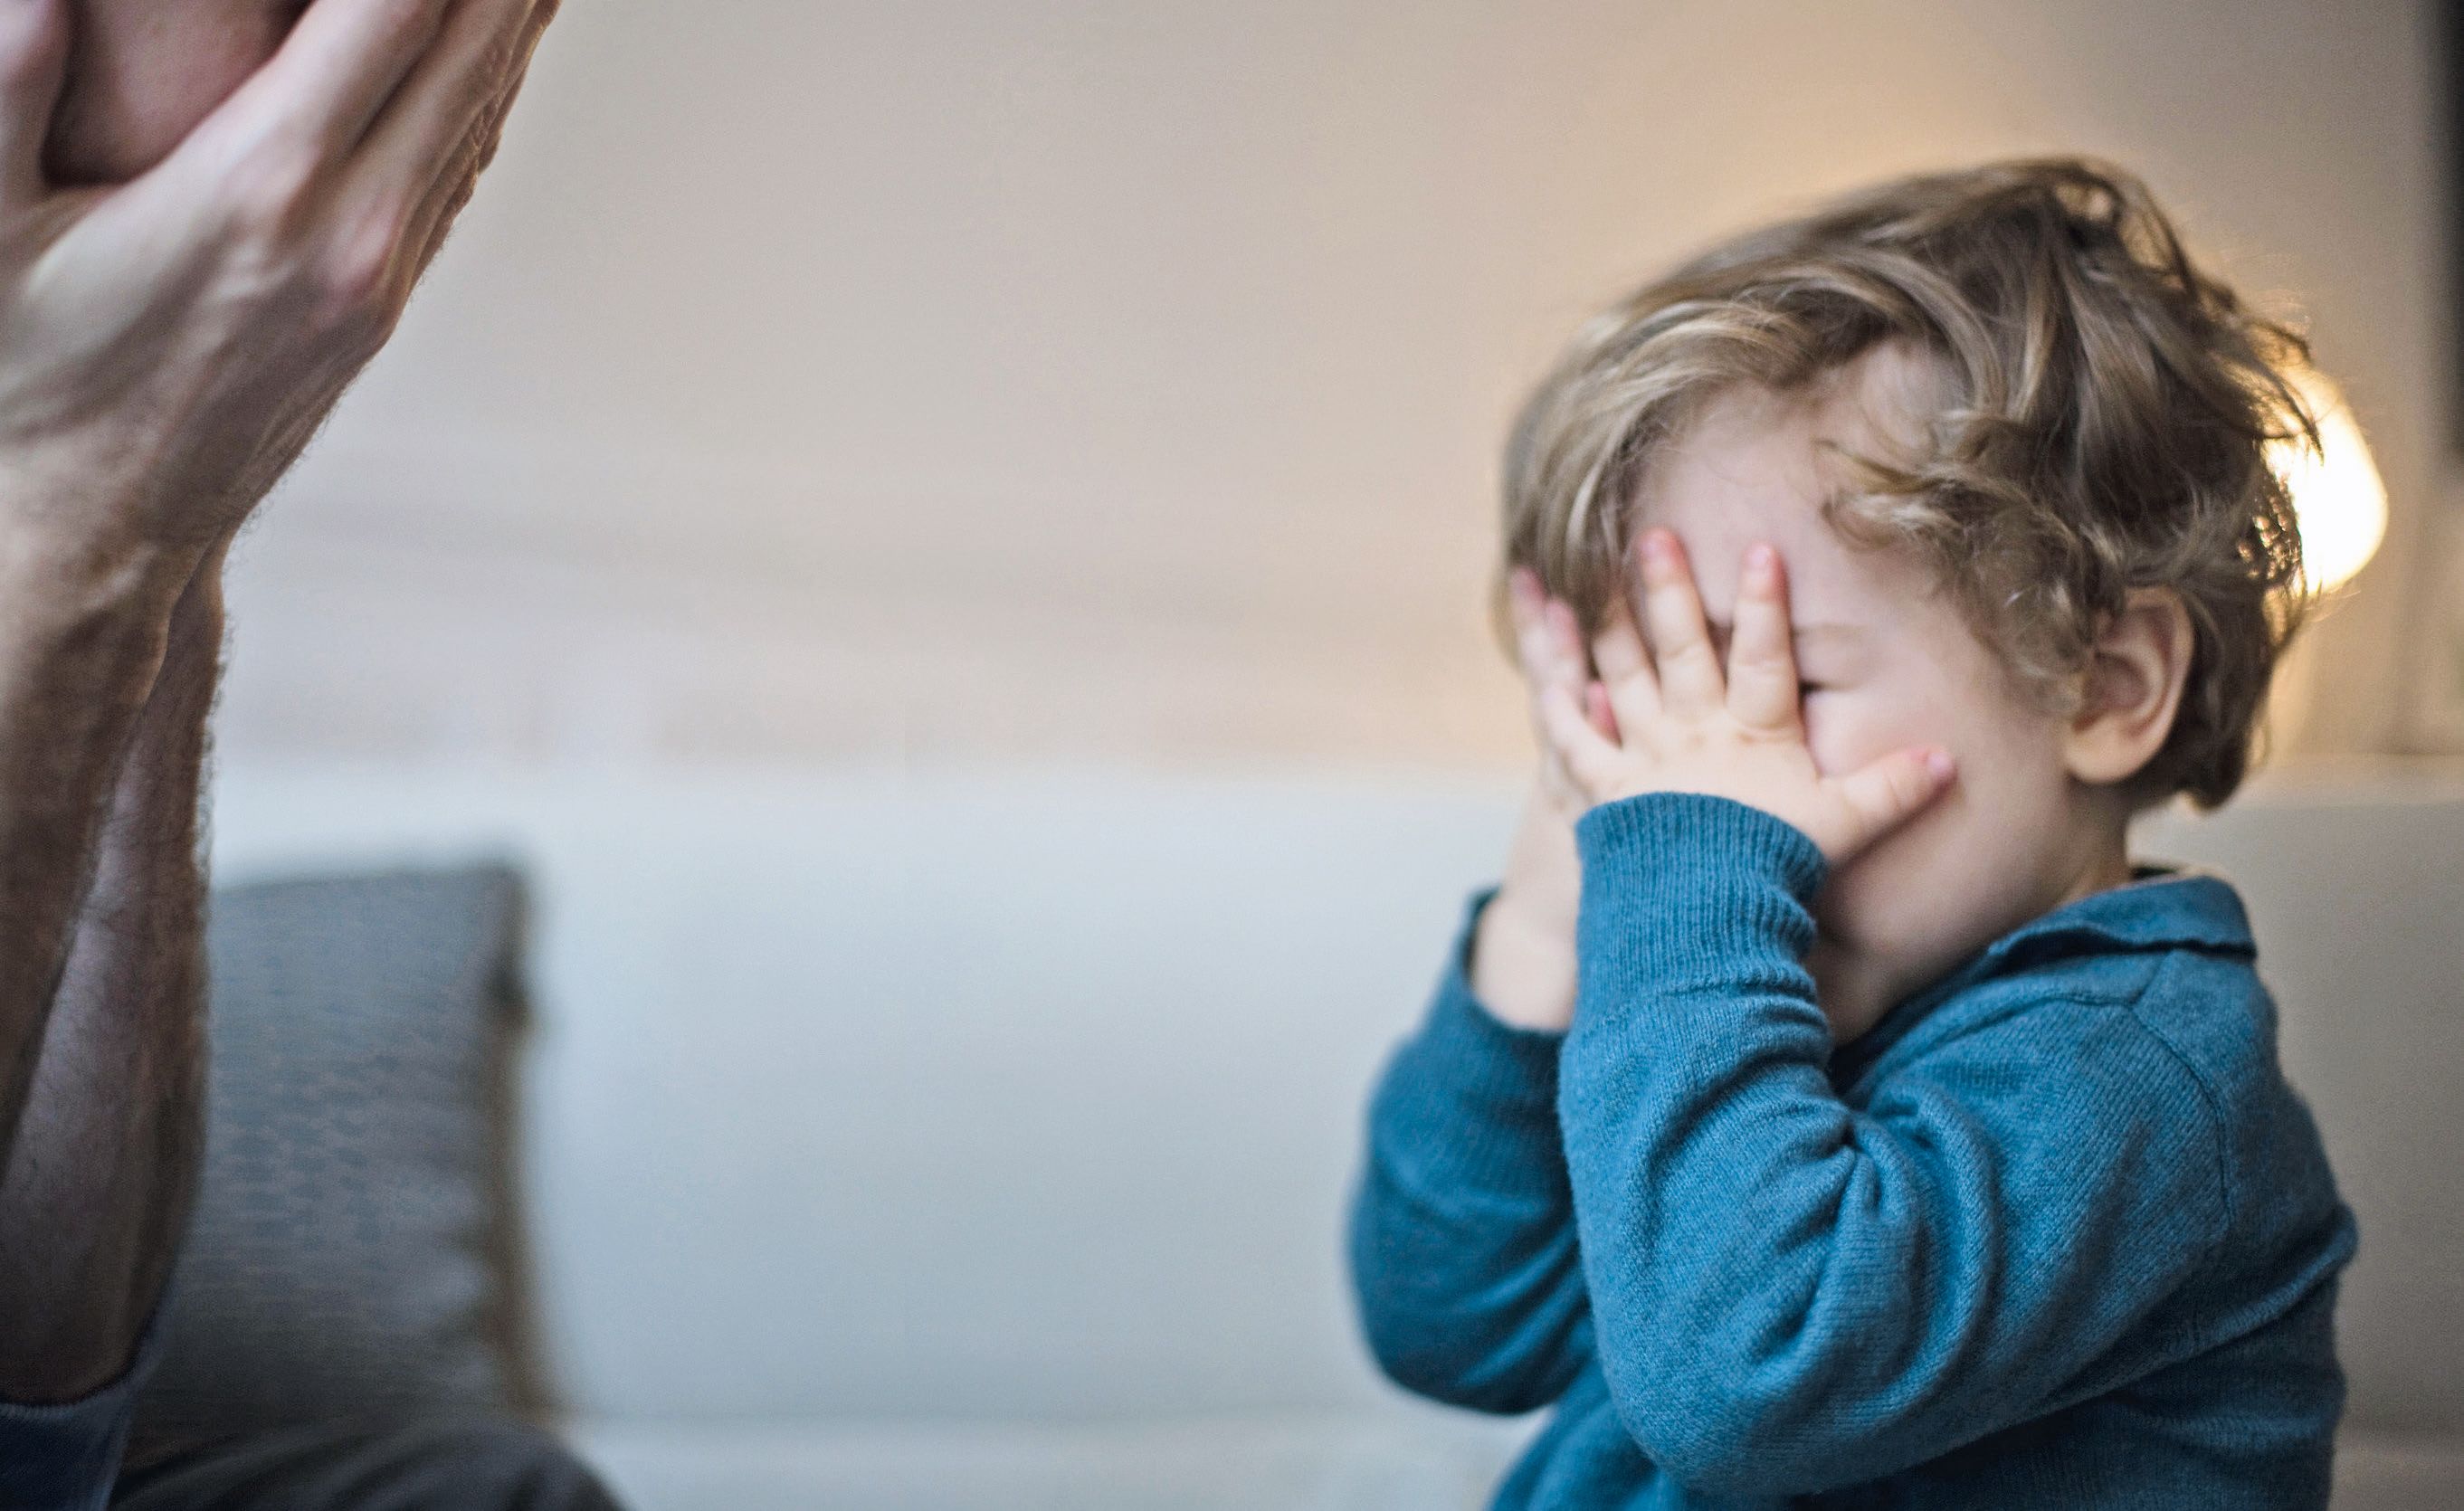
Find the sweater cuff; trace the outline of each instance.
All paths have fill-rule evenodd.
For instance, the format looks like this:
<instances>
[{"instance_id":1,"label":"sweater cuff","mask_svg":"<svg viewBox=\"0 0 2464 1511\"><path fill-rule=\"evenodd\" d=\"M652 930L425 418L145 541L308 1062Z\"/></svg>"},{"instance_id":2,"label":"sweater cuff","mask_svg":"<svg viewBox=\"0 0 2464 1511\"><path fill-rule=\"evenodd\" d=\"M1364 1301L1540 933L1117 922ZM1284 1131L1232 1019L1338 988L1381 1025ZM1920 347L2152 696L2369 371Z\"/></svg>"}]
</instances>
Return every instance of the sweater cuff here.
<instances>
[{"instance_id":1,"label":"sweater cuff","mask_svg":"<svg viewBox=\"0 0 2464 1511\"><path fill-rule=\"evenodd\" d=\"M1739 963L1779 951L1791 964L1801 959L1814 939L1810 905L1827 876L1827 865L1812 841L1793 826L1761 810L1727 799L1694 794L1654 793L1605 804L1585 815L1575 827L1583 872L1578 941L1587 1001L1595 987L1648 979L1664 990L1733 978Z\"/></svg>"},{"instance_id":2,"label":"sweater cuff","mask_svg":"<svg viewBox=\"0 0 2464 1511\"><path fill-rule=\"evenodd\" d=\"M103 1511L112 1492L140 1391L165 1349L165 1314L168 1307L167 1286L133 1353L131 1364L118 1379L73 1402L36 1406L0 1400L0 1505L55 1507L62 1511Z\"/></svg>"}]
</instances>

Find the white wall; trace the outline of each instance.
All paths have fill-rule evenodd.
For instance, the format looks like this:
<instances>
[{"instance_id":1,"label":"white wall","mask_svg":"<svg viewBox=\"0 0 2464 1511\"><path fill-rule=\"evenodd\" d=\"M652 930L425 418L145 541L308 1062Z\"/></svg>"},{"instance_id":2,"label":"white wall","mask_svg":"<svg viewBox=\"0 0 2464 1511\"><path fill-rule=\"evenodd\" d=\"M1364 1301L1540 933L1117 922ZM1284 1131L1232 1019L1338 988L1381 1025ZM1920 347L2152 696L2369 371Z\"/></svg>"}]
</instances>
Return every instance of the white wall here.
<instances>
[{"instance_id":1,"label":"white wall","mask_svg":"<svg viewBox=\"0 0 2464 1511\"><path fill-rule=\"evenodd\" d=\"M500 164L403 331L246 549L235 598L241 639L222 733L231 754L556 758L1059 756L1173 765L1336 760L1502 768L1521 761L1526 735L1481 620L1494 449L1515 395L1585 309L1701 240L1874 175L2021 150L2084 147L2140 165L2255 291L2300 290L2377 445L2400 512L2395 539L2330 631L2308 744L2371 750L2403 742L2399 638L2444 457L2428 11L2409 0L2321 6L2311 0L1865 0L1861 3L1276 0L1237 5L954 0L887 6L574 0L545 45Z\"/></svg>"}]
</instances>

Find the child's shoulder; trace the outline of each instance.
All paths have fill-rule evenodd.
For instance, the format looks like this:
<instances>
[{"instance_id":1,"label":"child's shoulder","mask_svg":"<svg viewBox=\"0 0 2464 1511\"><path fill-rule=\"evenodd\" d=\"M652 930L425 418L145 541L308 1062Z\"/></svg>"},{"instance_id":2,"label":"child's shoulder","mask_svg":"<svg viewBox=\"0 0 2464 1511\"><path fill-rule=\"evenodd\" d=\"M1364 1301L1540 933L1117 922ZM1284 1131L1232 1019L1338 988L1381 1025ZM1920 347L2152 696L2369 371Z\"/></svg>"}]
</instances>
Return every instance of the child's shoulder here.
<instances>
[{"instance_id":1,"label":"child's shoulder","mask_svg":"<svg viewBox=\"0 0 2464 1511\"><path fill-rule=\"evenodd\" d=\"M2167 871L2083 900L2015 930L1877 1033L1878 1043L1851 1045L1835 1070L1853 1105L1889 1105L1903 1088L1926 1084L2011 1129L2045 1113L2075 1136L2156 1137L2185 1155L2201 1150L2215 1159L2229 1211L2254 1186L2308 1193L2305 1205L2334 1205L2334 1186L2316 1127L2277 1062L2276 1005L2260 978L2247 915L2231 885L2213 875Z\"/></svg>"},{"instance_id":2,"label":"child's shoulder","mask_svg":"<svg viewBox=\"0 0 2464 1511\"><path fill-rule=\"evenodd\" d=\"M1863 1042L1851 1046L1856 1079L1869 1085L1951 1058L2033 1062L2047 1070L2147 1076L2149 1063L2170 1063L2180 1073L2152 1079L2212 1099L2255 1089L2275 1075L2275 1008L2255 970L2255 952L2246 913L2231 885L2210 874L2159 871L2048 913L2005 935L1944 981L1906 1004ZM2048 1096L2087 1089L2075 1081L2046 1085Z\"/></svg>"},{"instance_id":3,"label":"child's shoulder","mask_svg":"<svg viewBox=\"0 0 2464 1511\"><path fill-rule=\"evenodd\" d=\"M2276 1006L2260 979L2247 917L2232 886L2211 875L2167 872L2094 896L2016 930L1868 1039L1843 1050L1834 1075L1850 1105L1888 1117L1892 1108L1933 1104L1937 1117L1953 1106L2011 1153L2033 1148L2062 1164L2081 1143L2140 1153L2123 1161L2169 1193L2165 1203L2197 1208L2197 1222L2272 1262L2290 1245L2314 1259L2348 1251L2350 1235L2315 1122L2281 1072L2276 1053ZM2154 1175L2170 1166L2173 1183Z\"/></svg>"}]
</instances>

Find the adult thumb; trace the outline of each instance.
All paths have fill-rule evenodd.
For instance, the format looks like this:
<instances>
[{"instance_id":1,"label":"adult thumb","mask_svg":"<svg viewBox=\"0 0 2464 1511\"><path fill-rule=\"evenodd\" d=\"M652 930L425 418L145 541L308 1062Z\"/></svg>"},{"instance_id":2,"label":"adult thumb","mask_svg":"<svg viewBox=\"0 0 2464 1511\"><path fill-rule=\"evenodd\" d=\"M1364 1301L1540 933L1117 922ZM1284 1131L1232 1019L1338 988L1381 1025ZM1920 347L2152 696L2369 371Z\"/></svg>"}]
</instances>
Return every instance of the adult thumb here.
<instances>
[{"instance_id":1,"label":"adult thumb","mask_svg":"<svg viewBox=\"0 0 2464 1511\"><path fill-rule=\"evenodd\" d=\"M1834 865L1841 864L1931 803L1951 784L1957 767L1950 752L1940 747L1913 747L1887 755L1841 779L1837 790L1850 811L1849 832L1840 837L1836 851L1826 856Z\"/></svg>"},{"instance_id":2,"label":"adult thumb","mask_svg":"<svg viewBox=\"0 0 2464 1511\"><path fill-rule=\"evenodd\" d=\"M50 189L43 168L44 147L65 80L70 37L64 0L0 0L0 211L13 212L38 202Z\"/></svg>"}]
</instances>

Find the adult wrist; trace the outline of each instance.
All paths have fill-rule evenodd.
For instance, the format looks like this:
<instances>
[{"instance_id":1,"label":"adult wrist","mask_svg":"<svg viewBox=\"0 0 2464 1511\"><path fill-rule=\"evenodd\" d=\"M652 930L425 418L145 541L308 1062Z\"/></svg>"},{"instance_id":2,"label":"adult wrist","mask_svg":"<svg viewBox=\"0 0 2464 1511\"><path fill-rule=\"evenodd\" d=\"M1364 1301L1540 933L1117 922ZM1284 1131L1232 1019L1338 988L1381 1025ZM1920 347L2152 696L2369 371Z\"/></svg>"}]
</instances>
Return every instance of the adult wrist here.
<instances>
[{"instance_id":1,"label":"adult wrist","mask_svg":"<svg viewBox=\"0 0 2464 1511\"><path fill-rule=\"evenodd\" d=\"M85 510L74 503L11 508L0 525L0 615L19 635L88 637L120 621L134 626L165 623L206 553L194 547L151 540L133 529L83 526L75 517Z\"/></svg>"}]
</instances>

